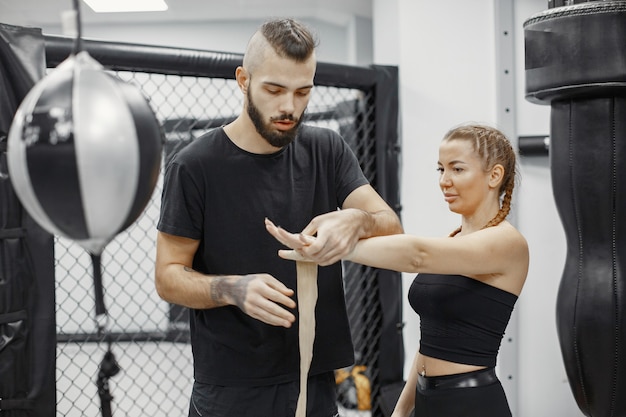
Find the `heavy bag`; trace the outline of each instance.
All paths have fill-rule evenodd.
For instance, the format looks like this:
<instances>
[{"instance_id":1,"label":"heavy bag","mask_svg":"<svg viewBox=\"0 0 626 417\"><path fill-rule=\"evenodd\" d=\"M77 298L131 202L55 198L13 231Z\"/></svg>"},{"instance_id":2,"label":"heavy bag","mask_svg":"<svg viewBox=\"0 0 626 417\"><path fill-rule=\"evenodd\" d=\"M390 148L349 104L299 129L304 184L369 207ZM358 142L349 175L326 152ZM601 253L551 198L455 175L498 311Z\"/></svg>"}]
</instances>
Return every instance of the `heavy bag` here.
<instances>
[{"instance_id":1,"label":"heavy bag","mask_svg":"<svg viewBox=\"0 0 626 417\"><path fill-rule=\"evenodd\" d=\"M585 3L551 9L529 18L524 25L526 48L525 74L527 99L535 103L551 105L550 152L553 195L565 231L567 246L566 261L557 297L556 314L559 342L570 386L579 408L588 417L626 417L626 278L626 113L626 1Z\"/></svg>"},{"instance_id":2,"label":"heavy bag","mask_svg":"<svg viewBox=\"0 0 626 417\"><path fill-rule=\"evenodd\" d=\"M69 57L48 75L34 86L19 106L9 132L7 153L9 174L17 195L28 212L43 228L52 233L75 241L91 254L100 255L107 243L136 220L150 199L158 178L163 140L161 130L151 107L137 88L104 71L101 65L83 51Z\"/></svg>"}]
</instances>

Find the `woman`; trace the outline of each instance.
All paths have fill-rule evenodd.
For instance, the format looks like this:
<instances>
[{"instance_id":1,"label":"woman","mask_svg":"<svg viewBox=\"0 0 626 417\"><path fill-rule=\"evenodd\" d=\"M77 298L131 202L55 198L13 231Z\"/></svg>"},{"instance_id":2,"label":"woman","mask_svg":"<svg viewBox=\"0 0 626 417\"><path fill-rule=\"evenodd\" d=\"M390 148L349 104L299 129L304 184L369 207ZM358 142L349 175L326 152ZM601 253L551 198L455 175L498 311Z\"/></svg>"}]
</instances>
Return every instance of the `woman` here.
<instances>
[{"instance_id":1,"label":"woman","mask_svg":"<svg viewBox=\"0 0 626 417\"><path fill-rule=\"evenodd\" d=\"M464 125L447 132L440 145L438 166L440 187L450 210L461 215L461 226L447 237L431 238L401 234L360 240L346 260L389 270L418 273L409 291L409 303L420 316L421 335L420 348L413 362L407 381L391 417L408 417L414 408L416 417L471 417L512 416L505 394L494 370L500 344L514 306L527 276L529 257L527 242L518 230L505 219L509 214L516 173L516 156L511 144L501 132L491 127L479 125ZM266 220L267 231L292 250L280 250L279 255L284 259L314 261L318 248L314 237L289 233Z\"/></svg>"}]
</instances>

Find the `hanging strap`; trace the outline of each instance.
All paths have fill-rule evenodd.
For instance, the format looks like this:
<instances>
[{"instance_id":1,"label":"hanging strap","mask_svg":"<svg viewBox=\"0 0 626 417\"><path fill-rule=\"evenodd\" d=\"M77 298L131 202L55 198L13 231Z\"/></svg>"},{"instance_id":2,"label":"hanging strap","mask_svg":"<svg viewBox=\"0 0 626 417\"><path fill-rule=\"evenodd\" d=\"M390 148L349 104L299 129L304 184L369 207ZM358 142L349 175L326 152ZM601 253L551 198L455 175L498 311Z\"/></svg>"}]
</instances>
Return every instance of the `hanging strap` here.
<instances>
[{"instance_id":1,"label":"hanging strap","mask_svg":"<svg viewBox=\"0 0 626 417\"><path fill-rule=\"evenodd\" d=\"M101 265L101 254L90 253L93 269L95 297L96 323L99 336L103 336L107 343L107 350L100 365L97 380L97 387L101 405L101 412L103 417L112 417L111 403L113 399L109 386L109 379L119 373L120 368L111 349L111 337L107 329L108 316L104 301Z\"/></svg>"},{"instance_id":2,"label":"hanging strap","mask_svg":"<svg viewBox=\"0 0 626 417\"><path fill-rule=\"evenodd\" d=\"M100 398L102 417L112 417L111 403L113 398L109 388L109 379L120 372L120 367L116 360L114 355L110 348L110 342L108 348L100 365L97 381L98 394Z\"/></svg>"},{"instance_id":3,"label":"hanging strap","mask_svg":"<svg viewBox=\"0 0 626 417\"><path fill-rule=\"evenodd\" d=\"M104 316L106 319L107 313L104 301L102 277L101 266L101 255L92 253L90 254L93 268L93 274L95 297L96 323L98 327L98 332L102 332L105 326L105 322L99 320Z\"/></svg>"}]
</instances>

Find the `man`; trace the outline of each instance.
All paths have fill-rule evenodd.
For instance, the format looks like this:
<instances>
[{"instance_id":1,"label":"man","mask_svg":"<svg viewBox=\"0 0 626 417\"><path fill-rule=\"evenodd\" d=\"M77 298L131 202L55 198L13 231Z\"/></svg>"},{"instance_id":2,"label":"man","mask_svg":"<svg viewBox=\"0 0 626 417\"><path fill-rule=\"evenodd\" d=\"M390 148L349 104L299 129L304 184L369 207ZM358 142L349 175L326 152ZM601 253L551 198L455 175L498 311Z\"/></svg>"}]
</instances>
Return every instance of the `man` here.
<instances>
[{"instance_id":1,"label":"man","mask_svg":"<svg viewBox=\"0 0 626 417\"><path fill-rule=\"evenodd\" d=\"M236 68L236 80L244 96L243 111L231 124L211 131L194 141L174 157L166 169L158 236L155 275L157 291L164 300L190 308L191 341L194 358L194 382L189 415L219 417L293 417L299 390L299 358L295 295L296 275L295 265L276 256L280 245L265 231L264 218L282 219L284 228L318 236L309 251L320 266L318 281L319 295L316 313L316 336L308 386L308 417L329 417L337 415L333 370L353 363L353 352L343 293L340 258L352 249L360 238L403 232L398 217L368 183L348 146L334 131L300 124L311 94L316 66L315 51L316 41L308 29L298 22L290 19L268 21L250 38L241 67Z\"/></svg>"}]
</instances>

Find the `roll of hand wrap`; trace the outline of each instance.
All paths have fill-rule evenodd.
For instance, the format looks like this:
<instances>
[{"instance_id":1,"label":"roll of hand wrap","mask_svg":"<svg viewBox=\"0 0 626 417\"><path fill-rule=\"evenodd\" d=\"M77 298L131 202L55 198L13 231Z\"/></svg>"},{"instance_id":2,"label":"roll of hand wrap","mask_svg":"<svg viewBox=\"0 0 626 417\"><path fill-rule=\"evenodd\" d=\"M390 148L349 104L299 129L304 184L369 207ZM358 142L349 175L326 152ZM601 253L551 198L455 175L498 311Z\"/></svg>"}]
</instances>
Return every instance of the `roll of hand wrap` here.
<instances>
[{"instance_id":1,"label":"roll of hand wrap","mask_svg":"<svg viewBox=\"0 0 626 417\"><path fill-rule=\"evenodd\" d=\"M307 391L307 384L308 374L312 358L315 333L315 308L318 296L317 279L317 264L308 262L297 261L296 263L297 271L297 286L299 321L300 375L300 393L298 399L295 417L306 417Z\"/></svg>"}]
</instances>

